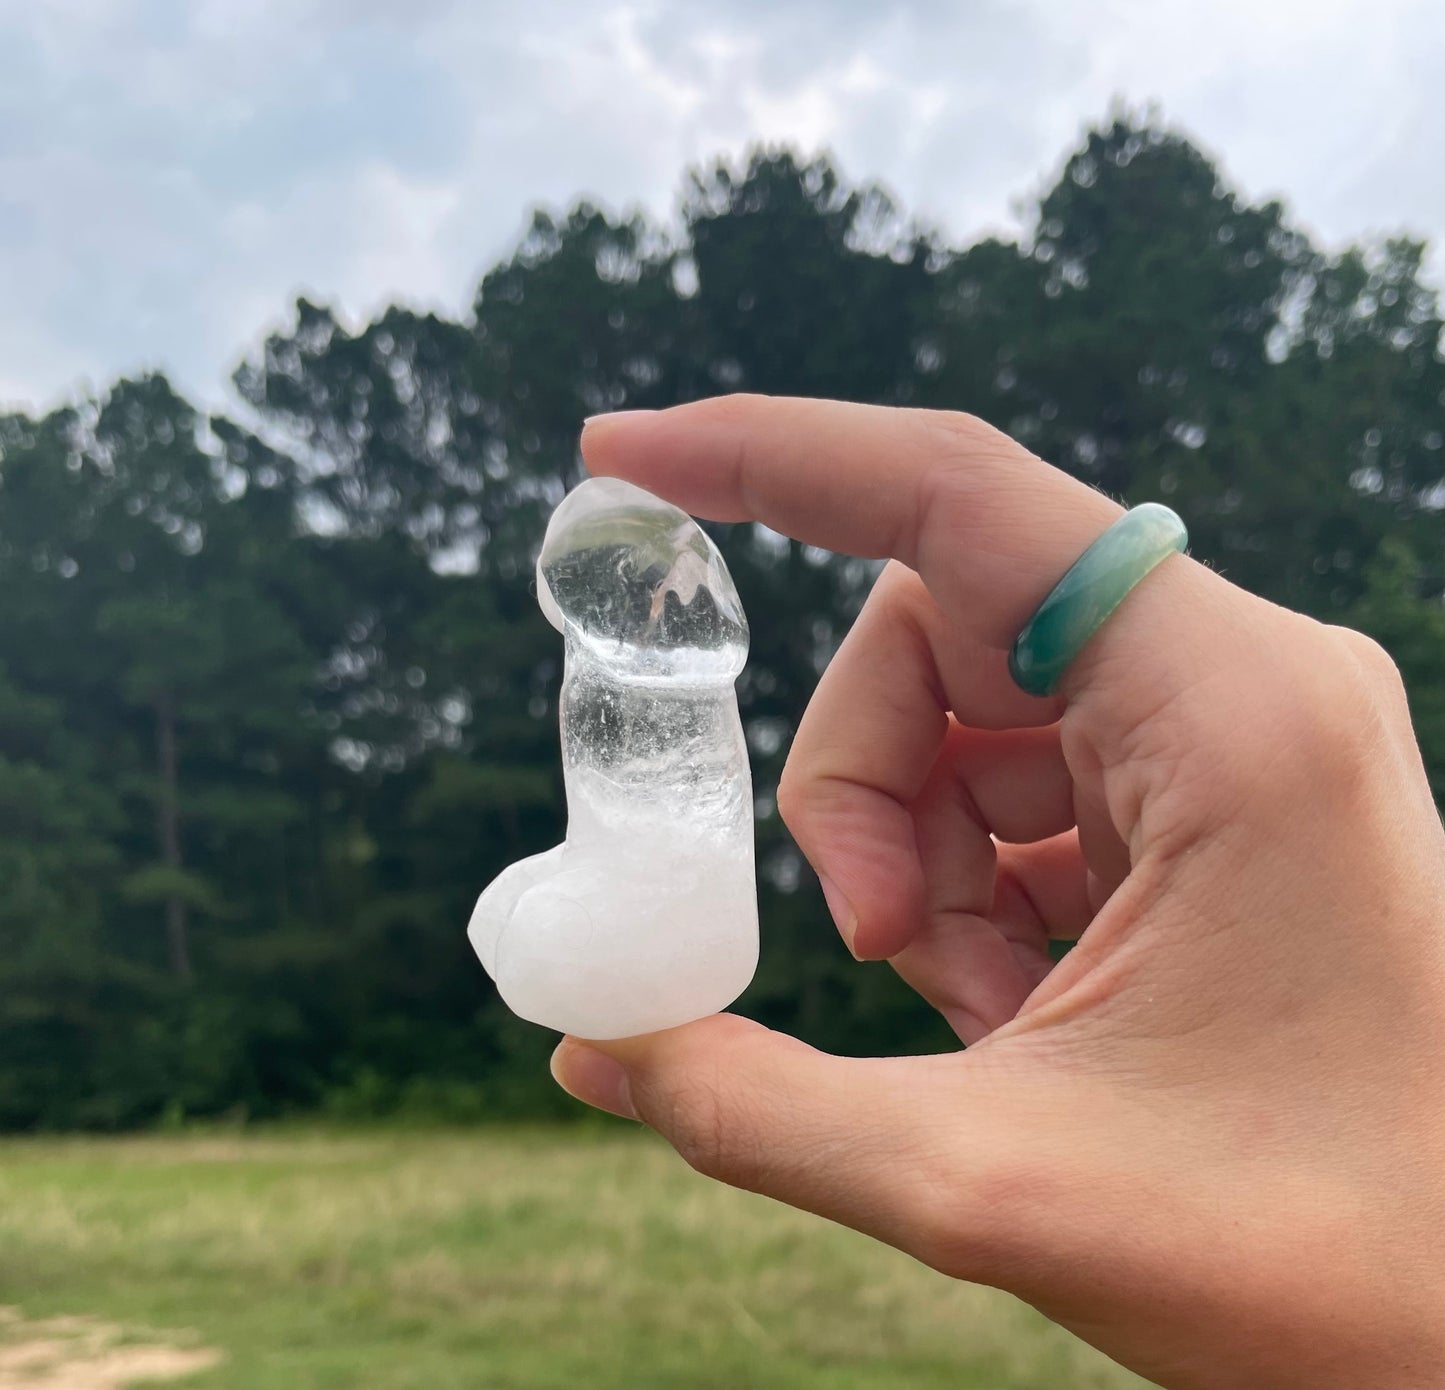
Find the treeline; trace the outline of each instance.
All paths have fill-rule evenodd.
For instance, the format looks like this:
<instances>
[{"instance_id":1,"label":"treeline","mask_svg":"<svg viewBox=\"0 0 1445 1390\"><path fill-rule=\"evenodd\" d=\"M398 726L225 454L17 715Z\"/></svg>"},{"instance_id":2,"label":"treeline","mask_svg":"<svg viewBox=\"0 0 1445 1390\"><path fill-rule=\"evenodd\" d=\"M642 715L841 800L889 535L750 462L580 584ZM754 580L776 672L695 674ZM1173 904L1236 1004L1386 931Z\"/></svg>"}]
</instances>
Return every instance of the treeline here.
<instances>
[{"instance_id":1,"label":"treeline","mask_svg":"<svg viewBox=\"0 0 1445 1390\"><path fill-rule=\"evenodd\" d=\"M556 1105L543 1063L551 1038L507 1016L462 936L475 894L505 863L556 842L562 806L554 722L560 646L536 609L529 568L548 510L579 475L576 439L584 415L745 389L972 410L1119 498L1168 500L1189 520L1196 553L1260 594L1379 635L1406 669L1433 779L1445 793L1444 371L1439 303L1421 277L1422 245L1400 239L1324 252L1273 202L1251 203L1185 137L1124 117L1087 135L1041 200L1024 239L959 245L910 219L878 186L850 186L828 162L768 151L689 174L677 227L577 206L560 219L543 214L456 320L392 308L357 333L309 301L236 372L237 410L203 415L154 375L43 417L0 416L0 1125L117 1126L176 1116L326 1107L348 1114L412 1107L459 1115L511 1114ZM757 778L765 962L744 1008L831 1048L860 1051L945 1046L948 1036L883 966L857 967L845 954L769 797L800 709L871 581L871 567L738 525L717 530L755 629L741 695Z\"/></svg>"}]
</instances>

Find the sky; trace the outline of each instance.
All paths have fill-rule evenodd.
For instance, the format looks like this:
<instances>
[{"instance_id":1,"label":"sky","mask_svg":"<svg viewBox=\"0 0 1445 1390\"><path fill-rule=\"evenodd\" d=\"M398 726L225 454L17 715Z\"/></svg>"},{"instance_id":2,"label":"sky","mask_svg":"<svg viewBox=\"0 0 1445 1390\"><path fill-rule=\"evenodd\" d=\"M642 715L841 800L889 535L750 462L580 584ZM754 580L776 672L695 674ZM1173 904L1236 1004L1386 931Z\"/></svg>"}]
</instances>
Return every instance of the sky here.
<instances>
[{"instance_id":1,"label":"sky","mask_svg":"<svg viewBox=\"0 0 1445 1390\"><path fill-rule=\"evenodd\" d=\"M673 216L685 168L765 141L830 153L850 180L883 182L904 207L963 245L988 232L1014 233L1083 130L1122 99L1190 132L1249 197L1283 196L1297 221L1328 245L1400 229L1432 240L1432 279L1445 284L1445 102L1445 6L1433 0L737 0L692 5L652 0L0 0L0 404L49 406L133 372L159 367L203 403L224 405L231 371L304 292L358 321L393 300L463 314L481 273L508 252L537 204L561 210L583 194L609 208Z\"/></svg>"}]
</instances>

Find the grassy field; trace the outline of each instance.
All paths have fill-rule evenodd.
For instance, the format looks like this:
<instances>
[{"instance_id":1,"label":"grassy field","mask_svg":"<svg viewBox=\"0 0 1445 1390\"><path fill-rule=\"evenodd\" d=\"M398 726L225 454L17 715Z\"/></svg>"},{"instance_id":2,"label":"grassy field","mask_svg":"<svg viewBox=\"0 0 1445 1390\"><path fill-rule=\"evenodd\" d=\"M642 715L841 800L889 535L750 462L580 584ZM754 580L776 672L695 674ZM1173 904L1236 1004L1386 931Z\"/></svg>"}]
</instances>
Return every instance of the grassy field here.
<instances>
[{"instance_id":1,"label":"grassy field","mask_svg":"<svg viewBox=\"0 0 1445 1390\"><path fill-rule=\"evenodd\" d=\"M215 1363L171 1384L237 1390L420 1390L784 1390L1115 1390L1143 1386L1019 1304L995 1292L955 1284L864 1238L697 1177L650 1135L621 1128L353 1134L313 1131L101 1140L0 1140L0 1306L0 1390L57 1385L102 1390L150 1372L138 1350L133 1371L33 1369L63 1346L183 1347L192 1359L172 1369Z\"/></svg>"}]
</instances>

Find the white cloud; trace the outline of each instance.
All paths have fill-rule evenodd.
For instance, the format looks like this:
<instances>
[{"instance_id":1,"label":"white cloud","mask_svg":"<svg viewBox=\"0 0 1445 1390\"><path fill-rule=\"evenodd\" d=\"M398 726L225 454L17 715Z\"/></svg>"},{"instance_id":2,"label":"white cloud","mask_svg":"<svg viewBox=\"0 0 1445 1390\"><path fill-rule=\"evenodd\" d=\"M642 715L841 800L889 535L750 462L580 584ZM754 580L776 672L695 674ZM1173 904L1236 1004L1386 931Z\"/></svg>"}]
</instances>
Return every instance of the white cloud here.
<instances>
[{"instance_id":1,"label":"white cloud","mask_svg":"<svg viewBox=\"0 0 1445 1390\"><path fill-rule=\"evenodd\" d=\"M1110 0L1089 7L997 0L961 6L928 0L882 6L857 0L727 0L704 11L673 1L534 0L523 8L436 0L281 0L0 0L0 398L51 401L83 380L161 364L192 392L218 400L230 366L303 288L359 316L392 298L465 310L479 271L508 248L535 202L565 207L578 194L667 214L685 167L764 139L832 149L852 178L881 178L908 207L962 239L1012 223L1011 202L1036 190L1087 121L1102 116L1112 98L1159 99L1165 115L1194 132L1250 194L1283 193L1305 223L1333 241L1402 226L1445 239L1437 76L1445 65L1445 12L1427 0L1220 0L1205 11L1191 0Z\"/></svg>"}]
</instances>

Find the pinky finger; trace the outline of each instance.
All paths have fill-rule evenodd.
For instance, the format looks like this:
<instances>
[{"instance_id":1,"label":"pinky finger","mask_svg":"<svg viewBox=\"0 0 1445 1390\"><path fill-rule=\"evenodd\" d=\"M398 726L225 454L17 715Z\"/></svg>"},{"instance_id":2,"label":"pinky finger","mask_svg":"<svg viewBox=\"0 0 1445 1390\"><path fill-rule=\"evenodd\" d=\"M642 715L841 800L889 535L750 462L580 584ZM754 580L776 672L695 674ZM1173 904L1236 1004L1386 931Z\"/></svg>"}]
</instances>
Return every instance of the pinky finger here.
<instances>
[{"instance_id":1,"label":"pinky finger","mask_svg":"<svg viewBox=\"0 0 1445 1390\"><path fill-rule=\"evenodd\" d=\"M1089 903L1089 878L1075 829L1025 846L995 842L997 861L991 902L986 913L963 910L934 913L906 948L890 959L895 971L939 1010L965 1043L974 1043L1015 1018L1054 966L1048 950L1049 937L1072 938L1081 935L1093 916Z\"/></svg>"},{"instance_id":2,"label":"pinky finger","mask_svg":"<svg viewBox=\"0 0 1445 1390\"><path fill-rule=\"evenodd\" d=\"M1077 829L1029 845L999 844L992 920L1007 934L1010 924L1042 931L1050 938L1072 940L1081 936L1096 912L1096 890L1080 847Z\"/></svg>"}]
</instances>

